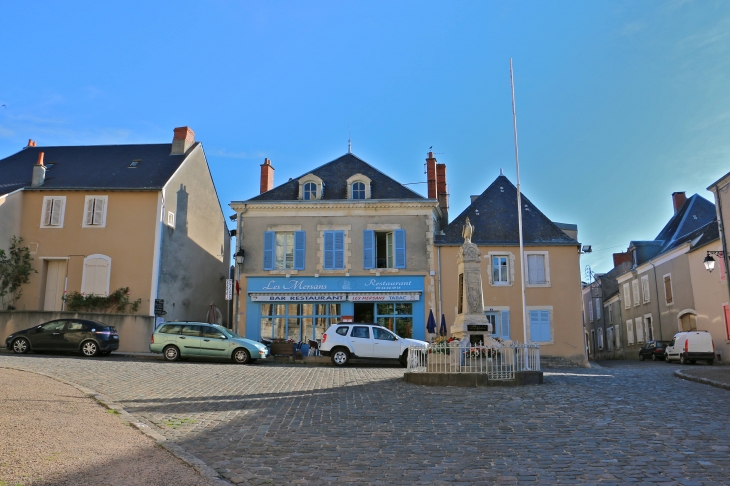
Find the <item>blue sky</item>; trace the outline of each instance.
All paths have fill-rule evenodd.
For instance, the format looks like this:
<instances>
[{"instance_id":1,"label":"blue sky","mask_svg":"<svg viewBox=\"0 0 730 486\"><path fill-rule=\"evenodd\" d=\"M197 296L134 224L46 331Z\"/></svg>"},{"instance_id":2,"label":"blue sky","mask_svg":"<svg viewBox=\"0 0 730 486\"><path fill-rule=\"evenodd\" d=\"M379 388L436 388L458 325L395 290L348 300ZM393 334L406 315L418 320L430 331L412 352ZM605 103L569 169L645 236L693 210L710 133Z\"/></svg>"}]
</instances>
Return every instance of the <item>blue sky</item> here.
<instances>
[{"instance_id":1,"label":"blue sky","mask_svg":"<svg viewBox=\"0 0 730 486\"><path fill-rule=\"evenodd\" d=\"M599 272L611 269L611 252L624 250L630 240L652 239L672 214L671 192L684 191L713 200L706 187L730 170L730 1L563 2L411 1L217 2L4 2L0 23L0 105L0 158L15 153L32 137L40 145L159 143L171 141L173 127L189 125L204 145L222 204L251 197L258 193L259 166L267 156L275 168L275 183L281 183L346 153L349 127L354 153L403 183L425 181L424 159L430 145L447 166L452 216L464 209L471 194L480 194L503 169L513 182L515 174L508 59L514 58L522 190L550 219L579 225L579 239L597 250L581 259ZM425 195L425 184L409 186Z\"/></svg>"}]
</instances>

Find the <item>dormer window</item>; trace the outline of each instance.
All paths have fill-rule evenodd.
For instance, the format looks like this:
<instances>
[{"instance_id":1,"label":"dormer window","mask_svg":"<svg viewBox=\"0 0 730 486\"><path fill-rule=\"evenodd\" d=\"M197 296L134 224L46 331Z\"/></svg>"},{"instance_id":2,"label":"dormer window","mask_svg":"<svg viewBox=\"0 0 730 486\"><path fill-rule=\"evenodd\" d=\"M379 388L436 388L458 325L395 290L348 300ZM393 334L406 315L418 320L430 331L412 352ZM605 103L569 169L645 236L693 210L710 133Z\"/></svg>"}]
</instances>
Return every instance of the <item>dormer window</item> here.
<instances>
[{"instance_id":1,"label":"dormer window","mask_svg":"<svg viewBox=\"0 0 730 486\"><path fill-rule=\"evenodd\" d=\"M371 179L361 174L356 174L347 179L348 199L355 200L365 200L371 198Z\"/></svg>"},{"instance_id":2,"label":"dormer window","mask_svg":"<svg viewBox=\"0 0 730 486\"><path fill-rule=\"evenodd\" d=\"M355 182L352 186L352 199L356 200L365 199L365 184L362 182Z\"/></svg>"},{"instance_id":3,"label":"dormer window","mask_svg":"<svg viewBox=\"0 0 730 486\"><path fill-rule=\"evenodd\" d=\"M303 200L310 200L317 199L317 185L313 182L308 182L304 184L303 191Z\"/></svg>"},{"instance_id":4,"label":"dormer window","mask_svg":"<svg viewBox=\"0 0 730 486\"><path fill-rule=\"evenodd\" d=\"M299 192L298 199L310 201L313 200L322 200L324 184L321 178L311 173L299 179Z\"/></svg>"}]
</instances>

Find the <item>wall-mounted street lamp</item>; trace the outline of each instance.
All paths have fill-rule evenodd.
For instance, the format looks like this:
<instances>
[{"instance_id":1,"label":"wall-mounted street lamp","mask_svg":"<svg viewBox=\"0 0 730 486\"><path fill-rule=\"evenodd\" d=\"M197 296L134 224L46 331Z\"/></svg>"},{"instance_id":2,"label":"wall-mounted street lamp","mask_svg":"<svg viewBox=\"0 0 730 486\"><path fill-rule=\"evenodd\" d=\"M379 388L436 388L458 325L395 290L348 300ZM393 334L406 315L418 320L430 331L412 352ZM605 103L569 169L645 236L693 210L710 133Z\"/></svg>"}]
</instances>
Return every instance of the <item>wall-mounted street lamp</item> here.
<instances>
[{"instance_id":1,"label":"wall-mounted street lamp","mask_svg":"<svg viewBox=\"0 0 730 486\"><path fill-rule=\"evenodd\" d=\"M239 250L234 254L235 258L238 265L243 265L244 261L245 254L243 249L239 248Z\"/></svg>"},{"instance_id":2,"label":"wall-mounted street lamp","mask_svg":"<svg viewBox=\"0 0 730 486\"><path fill-rule=\"evenodd\" d=\"M711 273L714 269L715 263L715 259L711 255L715 255L719 258L724 258L724 253L721 251L707 251L707 255L703 262L706 269Z\"/></svg>"}]
</instances>

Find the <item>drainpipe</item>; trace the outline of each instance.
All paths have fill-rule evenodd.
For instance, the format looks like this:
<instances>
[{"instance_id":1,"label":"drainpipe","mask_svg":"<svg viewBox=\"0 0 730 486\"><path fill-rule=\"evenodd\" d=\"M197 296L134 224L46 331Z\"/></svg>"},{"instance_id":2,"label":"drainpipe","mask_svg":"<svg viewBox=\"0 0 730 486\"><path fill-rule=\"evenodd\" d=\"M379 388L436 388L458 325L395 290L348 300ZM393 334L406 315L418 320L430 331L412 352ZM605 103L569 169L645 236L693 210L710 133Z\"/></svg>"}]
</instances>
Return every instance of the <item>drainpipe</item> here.
<instances>
[{"instance_id":1,"label":"drainpipe","mask_svg":"<svg viewBox=\"0 0 730 486\"><path fill-rule=\"evenodd\" d=\"M653 263L649 262L652 266L654 275L655 283L655 290L656 298L658 313L660 337L660 340L663 340L662 325L661 317L662 313L660 307L660 303L658 289L658 285L656 273L656 268Z\"/></svg>"},{"instance_id":2,"label":"drainpipe","mask_svg":"<svg viewBox=\"0 0 730 486\"><path fill-rule=\"evenodd\" d=\"M242 218L248 209L245 203L243 210L238 216L237 220L236 243L236 254L241 249L242 231ZM235 332L239 334L239 325L240 315L239 310L240 296L238 292L236 295L235 318ZM236 261L234 256L237 273L235 284L239 284L239 293L240 291L241 265Z\"/></svg>"},{"instance_id":3,"label":"drainpipe","mask_svg":"<svg viewBox=\"0 0 730 486\"><path fill-rule=\"evenodd\" d=\"M440 245L437 248L437 255L438 277L438 291L439 295L438 310L439 315L437 316L438 326L440 326L440 322L441 316L443 312L442 307L442 295L441 272Z\"/></svg>"},{"instance_id":4,"label":"drainpipe","mask_svg":"<svg viewBox=\"0 0 730 486\"><path fill-rule=\"evenodd\" d=\"M718 208L720 219L719 225L720 227L720 233L723 252L723 258L725 266L726 276L726 282L728 286L728 292L730 297L730 276L728 276L728 260L729 262L728 254L726 238L725 234L724 221L722 211L722 205L719 185L715 186L717 197ZM724 186L727 187L727 184Z\"/></svg>"}]
</instances>

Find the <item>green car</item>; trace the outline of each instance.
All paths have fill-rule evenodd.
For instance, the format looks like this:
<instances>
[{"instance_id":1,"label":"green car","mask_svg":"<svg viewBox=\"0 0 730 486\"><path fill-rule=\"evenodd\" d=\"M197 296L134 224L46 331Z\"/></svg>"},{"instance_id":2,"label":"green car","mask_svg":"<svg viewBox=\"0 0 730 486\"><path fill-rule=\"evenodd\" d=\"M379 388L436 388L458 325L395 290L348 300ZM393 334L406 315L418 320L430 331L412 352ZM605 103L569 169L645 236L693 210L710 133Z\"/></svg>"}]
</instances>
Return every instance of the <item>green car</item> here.
<instances>
[{"instance_id":1,"label":"green car","mask_svg":"<svg viewBox=\"0 0 730 486\"><path fill-rule=\"evenodd\" d=\"M230 330L218 325L195 322L170 322L162 325L155 330L151 338L150 351L156 353L162 353L166 361L176 361L188 357L205 357L230 359L237 363L242 364L252 363L258 359L267 357L269 351L265 345L239 336Z\"/></svg>"}]
</instances>

